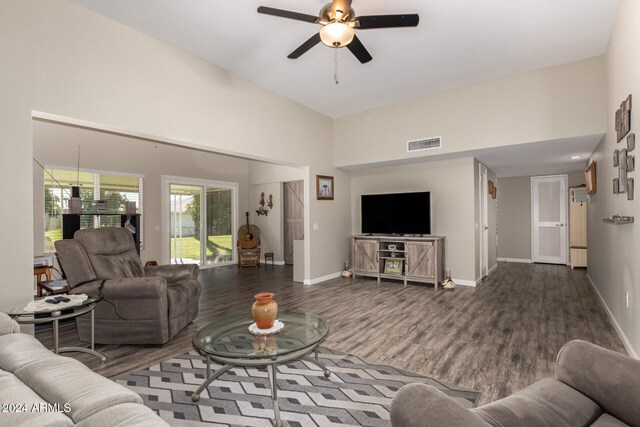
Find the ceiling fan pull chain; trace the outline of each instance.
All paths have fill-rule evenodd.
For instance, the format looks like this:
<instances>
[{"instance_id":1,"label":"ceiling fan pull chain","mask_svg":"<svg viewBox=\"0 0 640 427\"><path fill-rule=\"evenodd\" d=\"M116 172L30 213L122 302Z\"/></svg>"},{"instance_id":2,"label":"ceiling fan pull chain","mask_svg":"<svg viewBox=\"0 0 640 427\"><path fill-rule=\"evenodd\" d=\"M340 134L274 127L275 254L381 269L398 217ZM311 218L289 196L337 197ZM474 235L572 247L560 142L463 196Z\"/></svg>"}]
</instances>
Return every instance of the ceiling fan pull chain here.
<instances>
[{"instance_id":1,"label":"ceiling fan pull chain","mask_svg":"<svg viewBox=\"0 0 640 427\"><path fill-rule=\"evenodd\" d=\"M334 48L334 80L336 85L339 84L338 73L338 49L336 48Z\"/></svg>"}]
</instances>

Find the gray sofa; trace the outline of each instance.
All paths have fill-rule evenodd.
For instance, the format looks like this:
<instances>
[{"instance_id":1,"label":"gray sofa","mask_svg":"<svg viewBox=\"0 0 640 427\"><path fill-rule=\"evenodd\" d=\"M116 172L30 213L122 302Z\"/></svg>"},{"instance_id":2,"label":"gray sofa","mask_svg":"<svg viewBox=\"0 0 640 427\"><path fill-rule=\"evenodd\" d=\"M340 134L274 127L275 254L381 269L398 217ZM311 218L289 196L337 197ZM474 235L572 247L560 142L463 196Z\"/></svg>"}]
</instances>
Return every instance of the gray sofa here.
<instances>
[{"instance_id":1,"label":"gray sofa","mask_svg":"<svg viewBox=\"0 0 640 427\"><path fill-rule=\"evenodd\" d=\"M201 286L197 279L199 269L197 265L170 265L143 267L130 232L124 228L79 229L74 235L74 239L58 240L55 245L59 260L72 293L84 293L91 296L103 295L104 300L97 305L95 311L95 342L105 344L164 344L197 317ZM90 314L76 318L80 340L90 341ZM103 279L108 279L101 288Z\"/></svg>"},{"instance_id":2,"label":"gray sofa","mask_svg":"<svg viewBox=\"0 0 640 427\"><path fill-rule=\"evenodd\" d=\"M140 396L128 389L95 373L75 359L56 355L44 347L31 335L20 333L18 325L5 314L0 312L0 401L3 406L0 416L0 426L20 426L57 427L74 425L88 427L135 426L147 426L151 427L168 425L150 409L143 405Z\"/></svg>"},{"instance_id":3,"label":"gray sofa","mask_svg":"<svg viewBox=\"0 0 640 427\"><path fill-rule=\"evenodd\" d=\"M564 345L557 356L555 378L544 379L508 397L474 409L467 409L436 389L424 384L409 384L399 390L392 403L391 418L393 427L456 426L594 426L640 426L640 361L580 340L574 340Z\"/></svg>"}]
</instances>

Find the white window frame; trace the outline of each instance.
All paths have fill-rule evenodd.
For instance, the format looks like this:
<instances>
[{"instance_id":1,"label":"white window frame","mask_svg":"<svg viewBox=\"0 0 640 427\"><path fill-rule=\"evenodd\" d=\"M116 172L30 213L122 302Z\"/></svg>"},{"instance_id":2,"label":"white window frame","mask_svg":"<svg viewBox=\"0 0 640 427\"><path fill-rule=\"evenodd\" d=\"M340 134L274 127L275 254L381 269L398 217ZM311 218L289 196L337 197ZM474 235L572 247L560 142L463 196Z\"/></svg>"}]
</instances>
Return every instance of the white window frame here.
<instances>
[{"instance_id":1,"label":"white window frame","mask_svg":"<svg viewBox=\"0 0 640 427\"><path fill-rule=\"evenodd\" d=\"M162 264L170 264L170 246L166 243L170 242L170 229L171 225L170 216L170 184L187 185L221 188L232 190L232 217L233 221L232 230L232 260L227 262L220 263L212 265L200 265L201 269L215 268L225 266L237 264L237 252L235 243L237 240L237 229L239 226L239 183L183 177L162 175L162 212L161 216L162 232ZM204 209L204 203L201 203L201 210ZM204 225L201 220L201 227ZM201 218L204 217L201 213Z\"/></svg>"}]
</instances>

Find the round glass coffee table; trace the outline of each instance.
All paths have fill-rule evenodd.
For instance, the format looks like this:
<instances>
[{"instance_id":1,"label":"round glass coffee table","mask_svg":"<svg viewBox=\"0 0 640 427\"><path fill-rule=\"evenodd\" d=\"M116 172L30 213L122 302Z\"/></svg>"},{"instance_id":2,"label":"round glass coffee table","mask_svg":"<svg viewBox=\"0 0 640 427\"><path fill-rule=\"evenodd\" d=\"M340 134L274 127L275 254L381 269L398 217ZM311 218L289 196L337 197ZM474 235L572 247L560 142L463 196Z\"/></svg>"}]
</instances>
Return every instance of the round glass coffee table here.
<instances>
[{"instance_id":1,"label":"round glass coffee table","mask_svg":"<svg viewBox=\"0 0 640 427\"><path fill-rule=\"evenodd\" d=\"M277 399L276 365L299 359L303 359L316 365L323 370L325 376L329 377L331 373L326 366L317 360L317 348L328 335L329 329L326 321L312 314L291 312L278 314L278 320L284 323L284 328L277 333L268 335L255 335L249 332L248 327L254 322L249 316L245 316L209 322L198 329L193 338L193 347L200 354L206 358L207 378L201 386L193 393L192 398L194 402L199 400L201 392L216 379L235 366L250 367L267 367L275 419L274 426L282 426ZM224 365L212 374L210 367L211 361ZM310 357L310 353L315 353L315 357Z\"/></svg>"},{"instance_id":2,"label":"round glass coffee table","mask_svg":"<svg viewBox=\"0 0 640 427\"><path fill-rule=\"evenodd\" d=\"M19 324L38 324L52 322L54 348L53 350L55 354L66 352L82 352L90 354L98 358L103 362L107 359L105 355L95 350L94 341L94 311L96 304L100 302L103 298L102 296L93 297L89 296L86 300L72 305L61 308L59 304L52 304L44 309L39 309L36 311L24 311L28 304L35 300L31 299L5 306L0 308L0 310L10 316ZM90 348L78 347L59 347L59 321L70 318L73 318L91 312L91 339ZM53 295L40 298L36 298L35 301L46 299L54 299ZM59 296L67 296L65 295L56 295Z\"/></svg>"}]
</instances>

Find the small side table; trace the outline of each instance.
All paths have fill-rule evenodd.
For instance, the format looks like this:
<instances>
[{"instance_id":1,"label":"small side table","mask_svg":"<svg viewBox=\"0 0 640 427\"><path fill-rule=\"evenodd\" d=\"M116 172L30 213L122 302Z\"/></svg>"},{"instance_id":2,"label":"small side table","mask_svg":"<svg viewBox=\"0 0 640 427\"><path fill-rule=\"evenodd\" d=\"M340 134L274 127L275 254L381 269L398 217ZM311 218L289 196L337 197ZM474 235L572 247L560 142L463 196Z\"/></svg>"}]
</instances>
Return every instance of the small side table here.
<instances>
[{"instance_id":1,"label":"small side table","mask_svg":"<svg viewBox=\"0 0 640 427\"><path fill-rule=\"evenodd\" d=\"M69 288L66 280L48 280L43 282L38 282L37 286L38 288L38 296L45 296L50 295L65 294L69 292Z\"/></svg>"},{"instance_id":2,"label":"small side table","mask_svg":"<svg viewBox=\"0 0 640 427\"><path fill-rule=\"evenodd\" d=\"M18 324L38 324L52 322L54 348L53 350L55 354L66 352L82 352L90 354L98 358L103 362L107 360L106 356L95 350L94 340L95 320L94 310L97 303L103 299L102 295L95 297L89 297L83 302L73 306L69 306L61 309L52 303L50 309L33 312L23 310L32 300L28 300L15 304L2 307L0 311L4 312L14 319ZM70 318L74 318L87 313L91 313L91 339L90 348L78 347L59 347L59 321Z\"/></svg>"},{"instance_id":3,"label":"small side table","mask_svg":"<svg viewBox=\"0 0 640 427\"><path fill-rule=\"evenodd\" d=\"M265 264L266 265L268 260L270 259L273 266L274 264L274 253L272 252L265 252L264 256Z\"/></svg>"}]
</instances>

